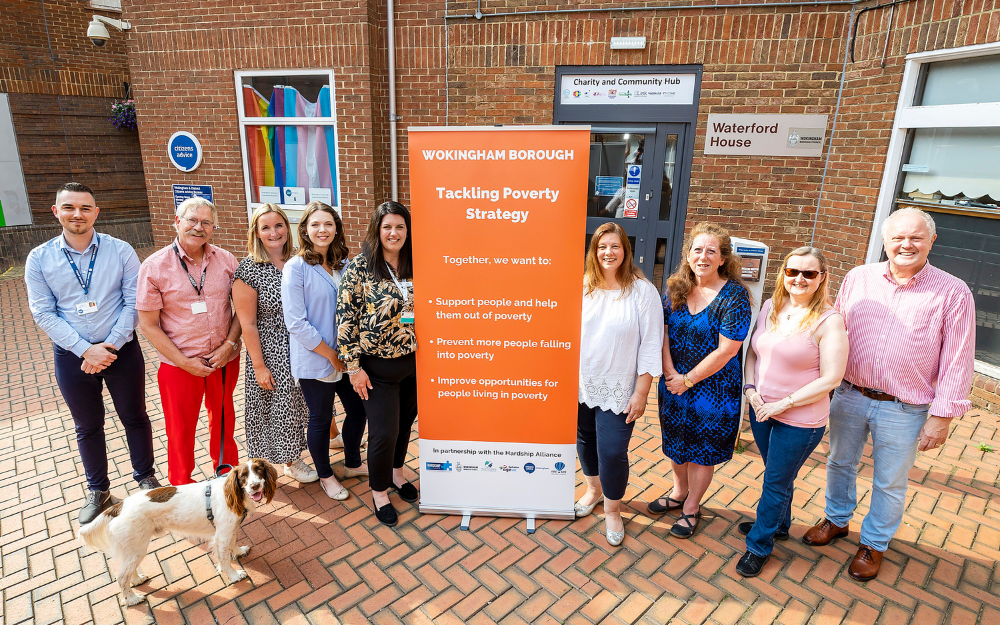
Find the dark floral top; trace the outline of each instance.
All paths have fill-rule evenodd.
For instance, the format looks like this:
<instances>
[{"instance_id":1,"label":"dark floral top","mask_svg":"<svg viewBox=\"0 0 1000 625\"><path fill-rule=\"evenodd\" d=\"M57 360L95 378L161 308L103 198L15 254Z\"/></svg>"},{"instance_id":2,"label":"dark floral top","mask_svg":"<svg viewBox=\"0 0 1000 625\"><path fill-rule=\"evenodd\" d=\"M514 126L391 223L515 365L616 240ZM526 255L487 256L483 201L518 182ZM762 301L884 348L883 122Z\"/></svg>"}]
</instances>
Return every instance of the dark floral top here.
<instances>
[{"instance_id":1,"label":"dark floral top","mask_svg":"<svg viewBox=\"0 0 1000 625\"><path fill-rule=\"evenodd\" d=\"M350 261L344 270L339 288L336 317L338 333L337 346L340 358L350 371L358 369L360 356L367 355L385 358L397 358L414 352L417 347L413 323L402 323L401 318L403 311L413 311L413 290L412 283L407 287L408 295L406 302L393 280L376 280L363 255L359 254ZM405 280L397 278L400 284L404 284Z\"/></svg>"}]
</instances>

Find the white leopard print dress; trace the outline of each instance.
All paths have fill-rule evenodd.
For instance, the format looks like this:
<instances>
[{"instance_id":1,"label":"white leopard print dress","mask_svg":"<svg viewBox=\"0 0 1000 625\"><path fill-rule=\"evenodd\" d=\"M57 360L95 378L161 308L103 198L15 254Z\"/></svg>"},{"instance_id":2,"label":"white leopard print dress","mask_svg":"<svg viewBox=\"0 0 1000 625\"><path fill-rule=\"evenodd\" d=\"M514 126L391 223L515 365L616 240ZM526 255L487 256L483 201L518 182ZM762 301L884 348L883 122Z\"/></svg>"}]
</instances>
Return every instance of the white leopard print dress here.
<instances>
[{"instance_id":1,"label":"white leopard print dress","mask_svg":"<svg viewBox=\"0 0 1000 625\"><path fill-rule=\"evenodd\" d=\"M308 409L300 388L296 386L290 370L289 349L289 334L284 322L280 292L282 272L270 263L257 263L249 257L242 259L234 276L255 290L258 294L257 321L264 361L275 382L275 389L271 392L257 385L251 357L245 358L245 420L246 446L250 458L263 458L274 464L286 464L298 459L307 445L305 429L309 418Z\"/></svg>"}]
</instances>

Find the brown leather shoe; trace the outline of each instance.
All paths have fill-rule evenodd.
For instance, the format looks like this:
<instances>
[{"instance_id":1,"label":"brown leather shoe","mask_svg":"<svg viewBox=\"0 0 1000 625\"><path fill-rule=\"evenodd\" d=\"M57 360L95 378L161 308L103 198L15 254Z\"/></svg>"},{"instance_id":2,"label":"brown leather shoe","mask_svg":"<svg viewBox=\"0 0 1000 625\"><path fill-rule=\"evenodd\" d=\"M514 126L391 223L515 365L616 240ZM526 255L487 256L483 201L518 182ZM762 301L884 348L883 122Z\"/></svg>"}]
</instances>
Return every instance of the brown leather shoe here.
<instances>
[{"instance_id":1,"label":"brown leather shoe","mask_svg":"<svg viewBox=\"0 0 1000 625\"><path fill-rule=\"evenodd\" d=\"M868 581L877 577L883 557L883 552L877 551L866 545L862 544L858 550L849 567L849 575L854 579L858 581Z\"/></svg>"},{"instance_id":2,"label":"brown leather shoe","mask_svg":"<svg viewBox=\"0 0 1000 625\"><path fill-rule=\"evenodd\" d=\"M849 526L841 527L837 526L827 519L825 517L822 522L809 529L803 537L803 542L808 545L817 546L822 546L827 544L837 538L844 537L849 534Z\"/></svg>"}]
</instances>

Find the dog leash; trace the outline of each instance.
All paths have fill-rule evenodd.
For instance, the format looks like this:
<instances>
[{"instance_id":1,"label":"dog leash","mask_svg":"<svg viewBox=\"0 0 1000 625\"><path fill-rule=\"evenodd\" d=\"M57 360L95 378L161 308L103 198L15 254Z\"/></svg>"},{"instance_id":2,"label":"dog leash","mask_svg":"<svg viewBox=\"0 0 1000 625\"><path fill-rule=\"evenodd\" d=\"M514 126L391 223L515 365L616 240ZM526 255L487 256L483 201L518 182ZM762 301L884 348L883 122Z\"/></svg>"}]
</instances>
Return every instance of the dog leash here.
<instances>
[{"instance_id":1,"label":"dog leash","mask_svg":"<svg viewBox=\"0 0 1000 625\"><path fill-rule=\"evenodd\" d=\"M225 434L225 403L226 369L227 365L223 365L221 369L223 385L223 399L221 408L220 429L220 448L219 463L216 467L215 472L215 478L222 477L222 471L227 467L230 471L234 468L231 465L223 463L224 456ZM205 492L207 517L214 528L214 515L212 510L211 495L212 490L211 481L206 484Z\"/></svg>"}]
</instances>

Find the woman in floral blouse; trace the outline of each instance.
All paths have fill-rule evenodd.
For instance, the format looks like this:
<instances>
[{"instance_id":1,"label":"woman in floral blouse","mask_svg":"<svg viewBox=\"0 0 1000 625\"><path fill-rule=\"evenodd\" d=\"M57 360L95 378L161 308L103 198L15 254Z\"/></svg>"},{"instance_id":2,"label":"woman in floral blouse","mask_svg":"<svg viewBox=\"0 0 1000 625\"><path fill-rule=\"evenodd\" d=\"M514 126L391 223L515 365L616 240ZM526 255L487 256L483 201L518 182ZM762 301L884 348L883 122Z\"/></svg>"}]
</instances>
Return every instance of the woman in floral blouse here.
<instances>
[{"instance_id":1,"label":"woman in floral blouse","mask_svg":"<svg viewBox=\"0 0 1000 625\"><path fill-rule=\"evenodd\" d=\"M371 218L362 253L351 260L345 269L339 290L337 311L338 345L341 359L348 369L351 383L364 401L369 427L368 461L375 513L379 521L389 526L397 525L397 514L388 497L388 488L393 487L404 501L415 502L418 498L418 489L403 478L402 470L413 423L417 414L417 402L415 356L416 344L413 321L412 255L409 212L401 203L389 201L378 206Z\"/></svg>"}]
</instances>

